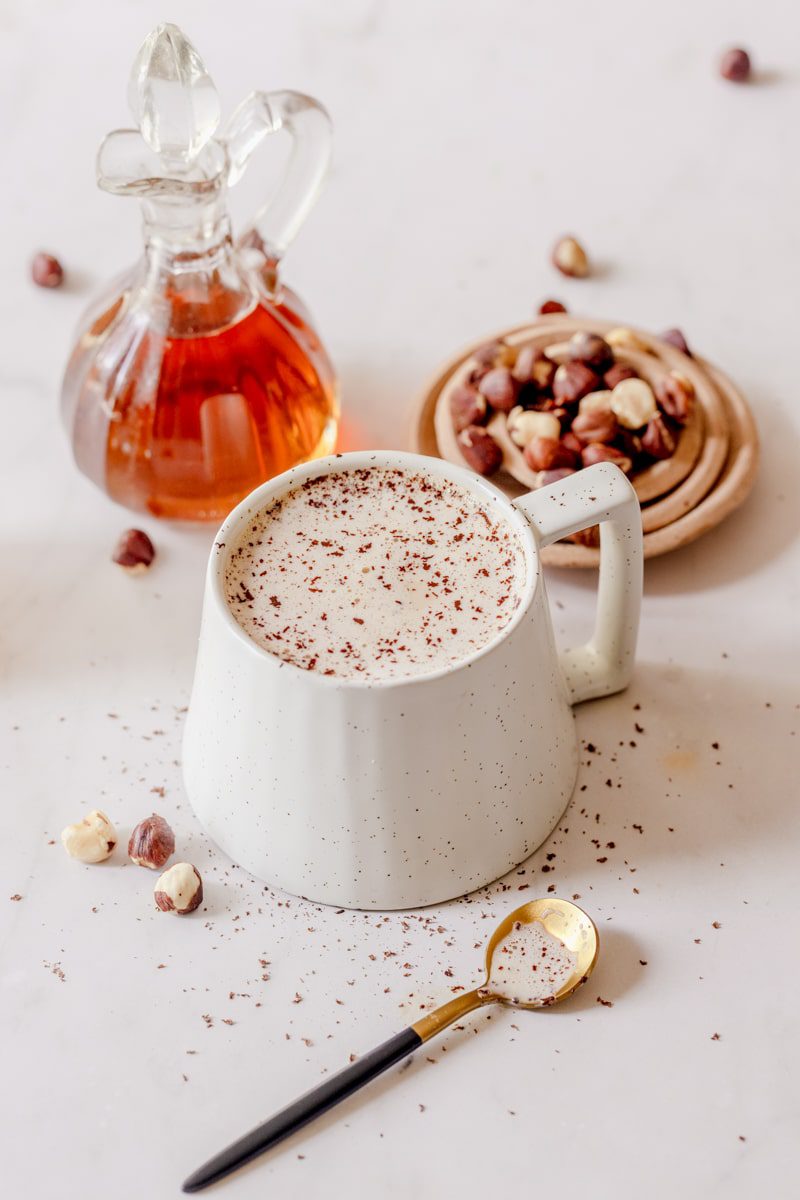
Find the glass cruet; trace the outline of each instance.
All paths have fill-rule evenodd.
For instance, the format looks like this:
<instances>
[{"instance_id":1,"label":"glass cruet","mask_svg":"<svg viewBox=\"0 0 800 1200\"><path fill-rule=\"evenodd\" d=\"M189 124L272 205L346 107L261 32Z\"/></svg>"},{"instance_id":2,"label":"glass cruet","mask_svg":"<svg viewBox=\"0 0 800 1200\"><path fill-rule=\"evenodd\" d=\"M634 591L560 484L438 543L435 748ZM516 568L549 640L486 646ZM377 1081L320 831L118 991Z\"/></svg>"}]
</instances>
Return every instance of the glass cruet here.
<instances>
[{"instance_id":1,"label":"glass cruet","mask_svg":"<svg viewBox=\"0 0 800 1200\"><path fill-rule=\"evenodd\" d=\"M142 199L145 247L142 259L108 288L83 317L63 381L62 410L78 467L117 502L162 518L220 521L253 487L290 466L333 451L338 425L337 387L331 363L302 302L280 279L281 259L318 196L330 160L331 128L327 113L315 100L293 91L253 92L236 109L221 136L214 137L220 121L220 98L201 58L176 25L161 24L147 37L135 60L129 87L129 104L138 129L113 131L102 142L97 161L98 186L114 194ZM276 196L258 212L251 226L234 241L226 205L227 188L238 183L255 151L279 129L292 136L292 152Z\"/></svg>"}]
</instances>

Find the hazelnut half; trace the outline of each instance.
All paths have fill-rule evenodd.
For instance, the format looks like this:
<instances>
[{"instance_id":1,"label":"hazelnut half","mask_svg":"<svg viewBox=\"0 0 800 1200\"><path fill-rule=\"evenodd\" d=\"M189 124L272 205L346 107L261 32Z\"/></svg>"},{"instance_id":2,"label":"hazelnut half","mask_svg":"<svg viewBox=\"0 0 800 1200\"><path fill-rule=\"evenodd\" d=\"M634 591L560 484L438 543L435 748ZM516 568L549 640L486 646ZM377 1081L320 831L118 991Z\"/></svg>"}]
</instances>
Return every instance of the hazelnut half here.
<instances>
[{"instance_id":1,"label":"hazelnut half","mask_svg":"<svg viewBox=\"0 0 800 1200\"><path fill-rule=\"evenodd\" d=\"M589 264L587 255L581 244L573 236L567 236L559 239L552 251L552 263L563 274L569 277L586 277L589 273Z\"/></svg>"},{"instance_id":2,"label":"hazelnut half","mask_svg":"<svg viewBox=\"0 0 800 1200\"><path fill-rule=\"evenodd\" d=\"M113 561L131 574L138 574L147 571L155 558L155 549L151 540L144 531L136 529L129 529L122 534L112 556Z\"/></svg>"},{"instance_id":3,"label":"hazelnut half","mask_svg":"<svg viewBox=\"0 0 800 1200\"><path fill-rule=\"evenodd\" d=\"M657 411L656 399L652 389L648 383L641 379L627 379L618 384L612 391L611 400L611 409L622 426L629 429L638 429L648 424Z\"/></svg>"},{"instance_id":4,"label":"hazelnut half","mask_svg":"<svg viewBox=\"0 0 800 1200\"><path fill-rule=\"evenodd\" d=\"M108 858L115 847L118 839L116 831L106 814L99 810L93 810L79 823L69 825L62 831L61 838L64 848L69 855L84 863L98 863Z\"/></svg>"},{"instance_id":5,"label":"hazelnut half","mask_svg":"<svg viewBox=\"0 0 800 1200\"><path fill-rule=\"evenodd\" d=\"M153 869L161 869L175 851L175 839L173 831L165 819L156 813L138 823L130 835L128 846L128 855L137 865Z\"/></svg>"},{"instance_id":6,"label":"hazelnut half","mask_svg":"<svg viewBox=\"0 0 800 1200\"><path fill-rule=\"evenodd\" d=\"M199 872L192 864L180 862L175 864L160 876L154 887L154 897L157 908L165 912L173 912L179 915L185 915L195 910L203 900L203 886Z\"/></svg>"}]
</instances>

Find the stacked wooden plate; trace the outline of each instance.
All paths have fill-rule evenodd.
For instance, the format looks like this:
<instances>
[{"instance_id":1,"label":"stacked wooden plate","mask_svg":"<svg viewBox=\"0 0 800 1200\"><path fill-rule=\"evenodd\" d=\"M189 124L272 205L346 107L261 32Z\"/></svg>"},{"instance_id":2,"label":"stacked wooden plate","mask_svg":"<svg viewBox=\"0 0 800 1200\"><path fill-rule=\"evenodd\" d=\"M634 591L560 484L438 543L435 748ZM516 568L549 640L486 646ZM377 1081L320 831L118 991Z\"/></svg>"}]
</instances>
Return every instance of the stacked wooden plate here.
<instances>
[{"instance_id":1,"label":"stacked wooden plate","mask_svg":"<svg viewBox=\"0 0 800 1200\"><path fill-rule=\"evenodd\" d=\"M691 542L718 524L746 498L754 481L758 460L758 437L751 412L742 395L722 372L701 358L690 356L644 331L633 330L644 349L615 349L615 359L628 363L653 386L670 371L678 371L694 385L696 404L691 418L683 428L675 454L640 471L632 480L642 507L645 557L654 557ZM414 450L465 465L451 421L449 400L452 390L463 383L474 365L473 353L488 341L504 341L515 347L532 344L558 358L559 350L575 332L584 331L605 335L619 326L609 322L577 319L559 313L487 338L466 349L443 368L420 399L415 415L412 437ZM491 480L510 496L519 496L539 482L506 432L505 415L496 412L487 426L503 449L503 466ZM561 542L544 550L542 557L550 565L566 567L593 567L599 564L599 550L592 545Z\"/></svg>"}]
</instances>

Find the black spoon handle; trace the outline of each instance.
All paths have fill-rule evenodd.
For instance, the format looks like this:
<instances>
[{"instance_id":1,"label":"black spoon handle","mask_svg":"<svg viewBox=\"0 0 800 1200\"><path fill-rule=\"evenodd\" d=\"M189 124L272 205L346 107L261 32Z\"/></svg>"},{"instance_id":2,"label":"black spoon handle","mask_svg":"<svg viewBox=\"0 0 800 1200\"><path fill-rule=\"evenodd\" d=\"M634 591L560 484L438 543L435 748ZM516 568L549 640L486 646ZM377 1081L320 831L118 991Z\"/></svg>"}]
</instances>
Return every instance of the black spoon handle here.
<instances>
[{"instance_id":1,"label":"black spoon handle","mask_svg":"<svg viewBox=\"0 0 800 1200\"><path fill-rule=\"evenodd\" d=\"M272 1147L350 1095L422 1045L423 1039L413 1027L408 1027L279 1112L211 1159L186 1179L181 1190L186 1193L196 1192L217 1181Z\"/></svg>"}]
</instances>

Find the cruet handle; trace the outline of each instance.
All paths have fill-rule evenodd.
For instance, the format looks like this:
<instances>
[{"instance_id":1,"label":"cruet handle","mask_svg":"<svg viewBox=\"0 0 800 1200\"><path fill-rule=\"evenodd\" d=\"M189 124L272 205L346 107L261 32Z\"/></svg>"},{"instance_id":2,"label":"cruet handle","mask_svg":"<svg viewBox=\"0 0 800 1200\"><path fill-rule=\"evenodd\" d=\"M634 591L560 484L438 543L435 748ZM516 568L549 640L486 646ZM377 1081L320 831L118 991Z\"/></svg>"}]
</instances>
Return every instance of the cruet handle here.
<instances>
[{"instance_id":1,"label":"cruet handle","mask_svg":"<svg viewBox=\"0 0 800 1200\"><path fill-rule=\"evenodd\" d=\"M271 262L278 262L305 220L319 195L331 159L332 125L327 111L313 98L297 92L285 91L252 92L239 106L230 119L224 136L230 163L228 181L232 186L240 179L252 154L268 134L286 130L292 136L292 150L286 170L276 193L257 212L250 228L245 231L241 241L259 246Z\"/></svg>"}]
</instances>

